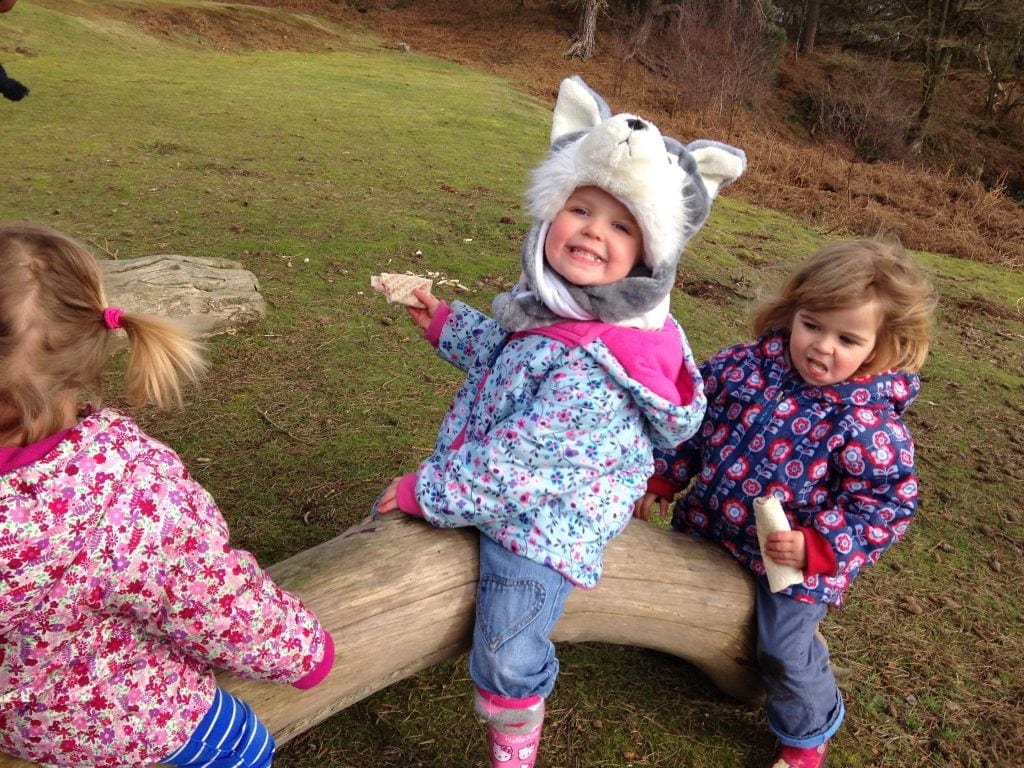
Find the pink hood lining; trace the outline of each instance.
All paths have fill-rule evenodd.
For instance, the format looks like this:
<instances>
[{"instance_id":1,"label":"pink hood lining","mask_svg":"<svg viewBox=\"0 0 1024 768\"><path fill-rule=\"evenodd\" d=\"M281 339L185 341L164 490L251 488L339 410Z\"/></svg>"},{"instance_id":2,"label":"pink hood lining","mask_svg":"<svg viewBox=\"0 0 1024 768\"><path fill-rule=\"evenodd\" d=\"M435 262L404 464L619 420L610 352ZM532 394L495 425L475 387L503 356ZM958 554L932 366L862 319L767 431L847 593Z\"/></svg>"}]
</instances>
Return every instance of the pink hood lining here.
<instances>
[{"instance_id":1,"label":"pink hood lining","mask_svg":"<svg viewBox=\"0 0 1024 768\"><path fill-rule=\"evenodd\" d=\"M511 334L514 338L530 333L542 335L573 346L586 346L599 338L623 366L630 378L643 385L659 396L677 405L689 405L694 399L694 384L684 363L682 337L674 321L669 317L659 331L644 330L595 321L567 321Z\"/></svg>"}]
</instances>

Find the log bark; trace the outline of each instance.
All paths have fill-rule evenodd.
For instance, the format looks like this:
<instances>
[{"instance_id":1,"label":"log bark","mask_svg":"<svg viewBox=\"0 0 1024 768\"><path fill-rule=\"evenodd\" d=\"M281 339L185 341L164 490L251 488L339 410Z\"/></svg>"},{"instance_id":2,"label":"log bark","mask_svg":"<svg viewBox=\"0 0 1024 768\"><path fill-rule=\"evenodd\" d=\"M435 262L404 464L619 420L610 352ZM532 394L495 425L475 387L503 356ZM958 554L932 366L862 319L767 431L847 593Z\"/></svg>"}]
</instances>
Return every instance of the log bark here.
<instances>
[{"instance_id":1,"label":"log bark","mask_svg":"<svg viewBox=\"0 0 1024 768\"><path fill-rule=\"evenodd\" d=\"M265 318L267 310L255 275L238 262L225 259L174 255L153 255L134 259L116 260L103 260L99 262L106 292L111 305L127 310L189 319L204 336L222 333L259 323Z\"/></svg>"},{"instance_id":2,"label":"log bark","mask_svg":"<svg viewBox=\"0 0 1024 768\"><path fill-rule=\"evenodd\" d=\"M249 702L282 744L339 711L389 685L467 650L471 641L477 579L477 534L472 529L442 530L399 514L361 523L333 539L268 568L279 585L299 595L331 632L336 645L336 665L325 681L310 691L242 679L223 672L217 676L221 685ZM753 582L730 556L714 546L635 520L607 548L604 574L596 590L574 590L552 637L557 642L592 641L644 647L674 655L696 665L725 693L748 702L760 697L753 643ZM0 754L0 768L30 765Z\"/></svg>"}]
</instances>

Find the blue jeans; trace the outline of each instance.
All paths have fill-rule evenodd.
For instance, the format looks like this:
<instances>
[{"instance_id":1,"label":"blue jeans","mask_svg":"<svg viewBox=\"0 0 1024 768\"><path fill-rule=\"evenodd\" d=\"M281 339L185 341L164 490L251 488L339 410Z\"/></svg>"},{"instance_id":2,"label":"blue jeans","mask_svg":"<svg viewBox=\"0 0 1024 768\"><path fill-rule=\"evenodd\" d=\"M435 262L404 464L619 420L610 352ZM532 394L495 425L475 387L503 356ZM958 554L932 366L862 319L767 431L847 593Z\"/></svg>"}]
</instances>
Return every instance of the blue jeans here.
<instances>
[{"instance_id":1,"label":"blue jeans","mask_svg":"<svg viewBox=\"0 0 1024 768\"><path fill-rule=\"evenodd\" d=\"M765 576L756 578L757 654L766 695L766 708L769 727L783 745L802 748L815 747L831 738L841 725L845 712L843 700L830 667L828 650L816 633L817 625L827 612L827 604L799 602L786 595L770 593Z\"/></svg>"},{"instance_id":2,"label":"blue jeans","mask_svg":"<svg viewBox=\"0 0 1024 768\"><path fill-rule=\"evenodd\" d=\"M513 553L481 533L476 617L472 647L469 656L469 674L478 688L510 698L521 699L533 696L548 697L553 689L559 667L553 643L549 639L550 632L562 614L565 601L573 588L573 584L555 570Z\"/></svg>"}]
</instances>

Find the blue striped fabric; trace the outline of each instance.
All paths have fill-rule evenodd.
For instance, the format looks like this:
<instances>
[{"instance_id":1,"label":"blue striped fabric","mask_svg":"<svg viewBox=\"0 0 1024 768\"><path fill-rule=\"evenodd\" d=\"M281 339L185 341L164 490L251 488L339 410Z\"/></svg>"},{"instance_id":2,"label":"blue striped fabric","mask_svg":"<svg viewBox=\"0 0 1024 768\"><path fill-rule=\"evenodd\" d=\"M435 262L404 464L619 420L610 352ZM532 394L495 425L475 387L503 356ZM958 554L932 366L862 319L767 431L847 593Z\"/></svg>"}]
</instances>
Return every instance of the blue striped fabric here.
<instances>
[{"instance_id":1,"label":"blue striped fabric","mask_svg":"<svg viewBox=\"0 0 1024 768\"><path fill-rule=\"evenodd\" d=\"M270 768L275 747L275 741L265 725L257 719L250 706L218 687L211 707L187 743L159 762L166 765L193 768Z\"/></svg>"}]
</instances>

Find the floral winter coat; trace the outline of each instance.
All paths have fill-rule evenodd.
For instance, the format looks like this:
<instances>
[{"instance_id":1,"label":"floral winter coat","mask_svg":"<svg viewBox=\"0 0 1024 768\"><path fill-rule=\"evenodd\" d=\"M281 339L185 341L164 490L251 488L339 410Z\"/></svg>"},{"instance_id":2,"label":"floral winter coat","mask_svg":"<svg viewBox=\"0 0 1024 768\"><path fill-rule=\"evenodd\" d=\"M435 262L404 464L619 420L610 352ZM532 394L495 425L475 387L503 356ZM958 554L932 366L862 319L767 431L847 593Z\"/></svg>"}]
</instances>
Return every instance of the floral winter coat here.
<instances>
[{"instance_id":1,"label":"floral winter coat","mask_svg":"<svg viewBox=\"0 0 1024 768\"><path fill-rule=\"evenodd\" d=\"M765 573L752 508L754 497L776 495L793 525L813 529L811 536L832 550L834 574L807 574L803 584L787 588L786 593L799 600L843 605L844 591L863 568L876 562L885 550L905 534L916 509L918 493L913 441L900 416L920 390L916 375L891 372L821 388L807 385L790 366L784 337L771 335L718 352L702 367L709 408L699 435L675 453L656 453L657 475L649 488L667 498L696 480L674 508L673 527L717 541L757 575Z\"/></svg>"},{"instance_id":2,"label":"floral winter coat","mask_svg":"<svg viewBox=\"0 0 1024 768\"><path fill-rule=\"evenodd\" d=\"M473 526L509 550L555 569L580 587L594 587L601 574L604 547L628 524L634 502L642 496L653 468L652 445L669 448L690 437L700 424L705 405L699 372L681 328L670 317L662 331L643 331L595 322L567 322L508 336L496 321L459 302L436 313L427 337L436 343L438 354L467 373L466 381L452 403L432 453L415 474L415 499L426 520L441 527Z\"/></svg>"},{"instance_id":3,"label":"floral winter coat","mask_svg":"<svg viewBox=\"0 0 1024 768\"><path fill-rule=\"evenodd\" d=\"M187 741L214 698L213 666L266 681L296 682L315 669L328 651L329 637L299 599L275 586L249 553L230 548L227 527L210 495L190 477L176 453L144 434L133 420L109 408L88 416L39 460L0 477L0 750L49 766L140 766L157 762Z\"/></svg>"}]
</instances>

